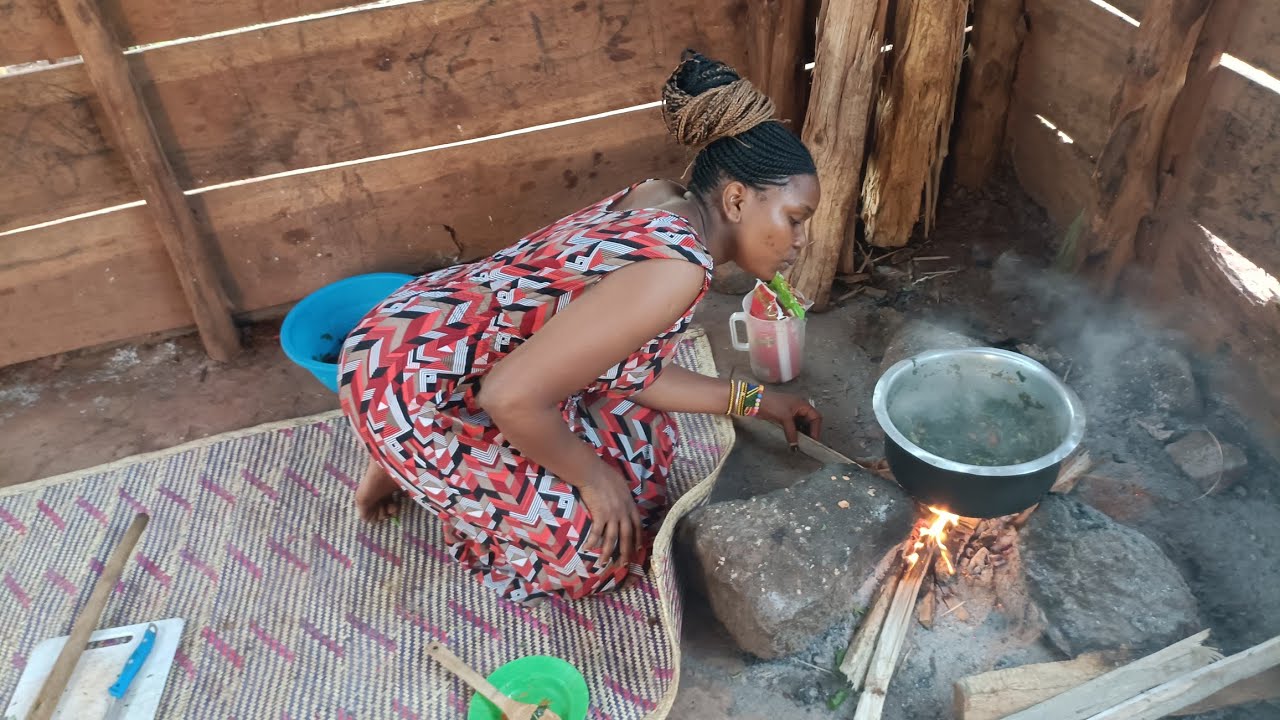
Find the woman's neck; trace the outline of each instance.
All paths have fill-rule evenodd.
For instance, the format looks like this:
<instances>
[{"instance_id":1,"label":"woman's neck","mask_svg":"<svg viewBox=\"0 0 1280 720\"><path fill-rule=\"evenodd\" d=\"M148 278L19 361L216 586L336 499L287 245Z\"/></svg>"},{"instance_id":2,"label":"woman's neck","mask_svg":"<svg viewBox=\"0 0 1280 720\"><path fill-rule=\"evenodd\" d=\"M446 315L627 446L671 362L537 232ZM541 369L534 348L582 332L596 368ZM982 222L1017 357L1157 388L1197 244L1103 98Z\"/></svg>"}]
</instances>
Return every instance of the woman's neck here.
<instances>
[{"instance_id":1,"label":"woman's neck","mask_svg":"<svg viewBox=\"0 0 1280 720\"><path fill-rule=\"evenodd\" d=\"M686 191L683 200L691 210L688 217L702 242L717 264L732 261L731 246L726 227L719 214L713 209L708 207L692 192Z\"/></svg>"}]
</instances>

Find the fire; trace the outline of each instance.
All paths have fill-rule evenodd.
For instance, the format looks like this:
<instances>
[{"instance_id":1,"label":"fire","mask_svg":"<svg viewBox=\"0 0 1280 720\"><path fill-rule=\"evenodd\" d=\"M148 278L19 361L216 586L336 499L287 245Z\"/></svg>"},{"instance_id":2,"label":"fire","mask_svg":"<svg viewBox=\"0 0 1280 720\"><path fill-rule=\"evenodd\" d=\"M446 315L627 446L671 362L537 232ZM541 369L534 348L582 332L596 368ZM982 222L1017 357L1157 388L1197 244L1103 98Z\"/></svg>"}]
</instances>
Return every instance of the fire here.
<instances>
[{"instance_id":1,"label":"fire","mask_svg":"<svg viewBox=\"0 0 1280 720\"><path fill-rule=\"evenodd\" d=\"M948 574L954 574L954 566L951 560L946 546L947 534L947 529L959 524L959 516L941 509L930 506L928 509L934 514L927 526L920 527L912 553L906 559L909 566L913 566L919 559L920 551L924 549L931 543L937 547L939 554L943 561Z\"/></svg>"}]
</instances>

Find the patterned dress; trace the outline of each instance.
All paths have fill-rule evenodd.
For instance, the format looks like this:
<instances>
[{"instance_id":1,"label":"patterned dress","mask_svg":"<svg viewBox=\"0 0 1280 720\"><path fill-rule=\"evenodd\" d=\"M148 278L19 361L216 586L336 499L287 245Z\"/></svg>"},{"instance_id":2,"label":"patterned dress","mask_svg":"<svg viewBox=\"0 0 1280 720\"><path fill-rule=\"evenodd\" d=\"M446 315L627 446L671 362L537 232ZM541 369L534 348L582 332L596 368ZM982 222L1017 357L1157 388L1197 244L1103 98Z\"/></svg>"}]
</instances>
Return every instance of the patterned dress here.
<instances>
[{"instance_id":1,"label":"patterned dress","mask_svg":"<svg viewBox=\"0 0 1280 720\"><path fill-rule=\"evenodd\" d=\"M343 411L373 455L410 497L440 518L450 552L475 578L507 598L520 601L551 595L578 598L619 587L629 572L640 573L666 502L666 485L677 435L674 422L664 414L635 404L629 397L649 386L658 376L709 285L713 262L685 218L660 209L611 210L635 186L556 222L485 260L432 273L408 283L371 311L345 341L340 362L340 398ZM584 546L591 528L591 515L574 488L517 452L476 402L480 381L491 368L602 277L626 265L649 259L677 259L701 265L705 271L703 291L677 323L561 404L565 423L622 473L643 516L647 539L630 567L600 564L596 554Z\"/></svg>"}]
</instances>

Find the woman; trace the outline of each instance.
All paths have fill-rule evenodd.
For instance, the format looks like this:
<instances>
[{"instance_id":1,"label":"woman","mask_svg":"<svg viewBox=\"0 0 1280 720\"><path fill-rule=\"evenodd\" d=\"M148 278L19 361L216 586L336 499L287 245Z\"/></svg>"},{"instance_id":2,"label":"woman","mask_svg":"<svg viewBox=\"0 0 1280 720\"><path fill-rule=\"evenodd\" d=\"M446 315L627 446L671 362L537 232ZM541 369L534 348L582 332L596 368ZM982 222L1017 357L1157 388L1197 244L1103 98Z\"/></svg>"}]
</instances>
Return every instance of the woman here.
<instances>
[{"instance_id":1,"label":"woman","mask_svg":"<svg viewBox=\"0 0 1280 720\"><path fill-rule=\"evenodd\" d=\"M699 148L688 189L668 181L645 181L552 224L489 258L424 276L404 286L368 315L346 340L340 362L341 406L373 456L355 500L366 520L394 516L401 490L440 518L451 552L476 578L508 599L524 601L555 594L574 599L619 587L643 565L662 514L676 437L670 412L756 414L782 425L794 445L799 421L817 435L822 418L810 404L791 395L698 375L668 362L709 283L714 263L730 261L763 280L790 265L805 242L805 225L820 200L814 160L800 141L772 117L773 104L727 66L689 51L664 88L664 120L679 142Z\"/></svg>"}]
</instances>

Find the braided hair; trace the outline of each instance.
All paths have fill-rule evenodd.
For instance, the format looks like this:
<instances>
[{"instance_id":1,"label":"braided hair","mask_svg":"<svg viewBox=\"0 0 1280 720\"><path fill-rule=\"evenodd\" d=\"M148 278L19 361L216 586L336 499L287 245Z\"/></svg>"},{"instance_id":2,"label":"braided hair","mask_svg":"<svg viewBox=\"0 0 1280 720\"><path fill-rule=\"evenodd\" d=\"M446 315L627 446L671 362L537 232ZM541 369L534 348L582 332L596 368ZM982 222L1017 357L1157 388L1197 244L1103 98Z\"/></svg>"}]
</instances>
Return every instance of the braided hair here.
<instances>
[{"instance_id":1,"label":"braided hair","mask_svg":"<svg viewBox=\"0 0 1280 720\"><path fill-rule=\"evenodd\" d=\"M685 50L681 62L663 87L663 119L670 133L682 144L700 149L693 163L689 189L702 198L708 196L722 180L732 179L758 190L785 184L791 176L817 173L814 161L806 146L781 123L774 119L774 103L727 64L709 59L691 50Z\"/></svg>"}]
</instances>

